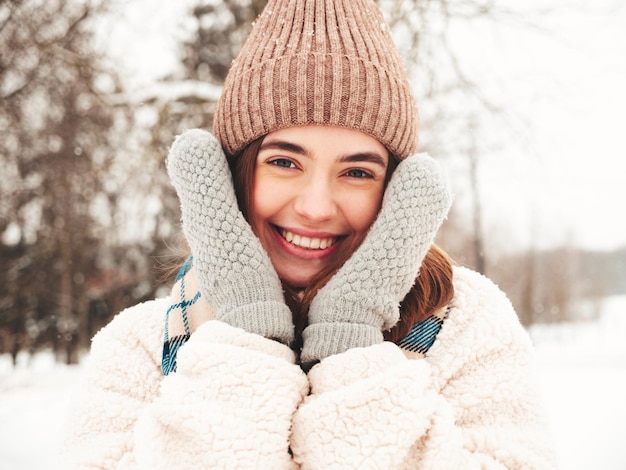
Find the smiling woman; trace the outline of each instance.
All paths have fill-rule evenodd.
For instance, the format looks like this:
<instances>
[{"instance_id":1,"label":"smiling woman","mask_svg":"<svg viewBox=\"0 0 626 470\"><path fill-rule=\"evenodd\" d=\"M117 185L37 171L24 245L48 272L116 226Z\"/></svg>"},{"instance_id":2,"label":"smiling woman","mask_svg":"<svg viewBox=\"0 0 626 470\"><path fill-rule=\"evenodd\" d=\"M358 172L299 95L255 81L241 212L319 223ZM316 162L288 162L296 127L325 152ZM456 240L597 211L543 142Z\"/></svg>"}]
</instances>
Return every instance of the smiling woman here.
<instances>
[{"instance_id":1,"label":"smiling woman","mask_svg":"<svg viewBox=\"0 0 626 470\"><path fill-rule=\"evenodd\" d=\"M73 427L64 447L62 468L267 468L552 468L553 457L532 378L530 341L504 294L486 278L457 266L432 242L451 205L446 180L432 157L417 153L417 115L406 74L377 6L369 0L270 0L229 74L216 110L213 133L193 129L178 137L169 152L166 167L181 202L183 229L192 255L179 274L170 297L139 305L121 313L94 339L85 387L75 408Z\"/></svg>"}]
</instances>

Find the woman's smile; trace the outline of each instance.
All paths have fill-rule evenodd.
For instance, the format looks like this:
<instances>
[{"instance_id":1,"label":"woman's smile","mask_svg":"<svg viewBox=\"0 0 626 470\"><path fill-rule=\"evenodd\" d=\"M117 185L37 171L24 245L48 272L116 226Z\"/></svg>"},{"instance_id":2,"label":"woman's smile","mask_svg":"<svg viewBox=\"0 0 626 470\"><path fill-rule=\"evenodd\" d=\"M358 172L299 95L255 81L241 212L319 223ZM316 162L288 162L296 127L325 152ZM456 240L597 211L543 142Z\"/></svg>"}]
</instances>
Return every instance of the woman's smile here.
<instances>
[{"instance_id":1,"label":"woman's smile","mask_svg":"<svg viewBox=\"0 0 626 470\"><path fill-rule=\"evenodd\" d=\"M251 215L253 229L268 253L280 278L295 287L305 287L318 274L341 256L352 241L364 235L377 215L382 199L389 157L386 148L373 137L356 130L327 126L313 125L282 129L269 134L263 139L256 159Z\"/></svg>"},{"instance_id":2,"label":"woman's smile","mask_svg":"<svg viewBox=\"0 0 626 470\"><path fill-rule=\"evenodd\" d=\"M334 244L336 240L336 237L311 237L303 235L299 235L291 231L284 229L280 229L281 236L289 243L302 248L316 250L325 250Z\"/></svg>"},{"instance_id":3,"label":"woman's smile","mask_svg":"<svg viewBox=\"0 0 626 470\"><path fill-rule=\"evenodd\" d=\"M311 232L297 229L287 229L279 227L275 227L276 238L278 242L279 247L283 250L290 256L297 257L308 260L321 259L331 256L339 246L337 242L346 237L335 236L325 233L316 234Z\"/></svg>"}]
</instances>

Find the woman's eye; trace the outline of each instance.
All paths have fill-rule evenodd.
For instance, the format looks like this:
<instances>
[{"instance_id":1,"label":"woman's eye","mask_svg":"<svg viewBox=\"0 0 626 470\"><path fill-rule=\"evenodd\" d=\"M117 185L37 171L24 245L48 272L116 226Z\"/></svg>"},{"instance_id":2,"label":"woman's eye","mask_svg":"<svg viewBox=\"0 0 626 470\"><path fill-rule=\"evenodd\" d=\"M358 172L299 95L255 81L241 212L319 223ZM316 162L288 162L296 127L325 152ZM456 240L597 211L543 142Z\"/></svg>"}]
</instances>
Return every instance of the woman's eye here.
<instances>
[{"instance_id":1,"label":"woman's eye","mask_svg":"<svg viewBox=\"0 0 626 470\"><path fill-rule=\"evenodd\" d=\"M296 168L295 164L290 160L288 159L282 158L278 158L270 161L267 163L283 168Z\"/></svg>"},{"instance_id":2,"label":"woman's eye","mask_svg":"<svg viewBox=\"0 0 626 470\"><path fill-rule=\"evenodd\" d=\"M352 169L346 172L346 176L348 176L354 178L371 178L372 176L371 174L363 170L359 169Z\"/></svg>"}]
</instances>

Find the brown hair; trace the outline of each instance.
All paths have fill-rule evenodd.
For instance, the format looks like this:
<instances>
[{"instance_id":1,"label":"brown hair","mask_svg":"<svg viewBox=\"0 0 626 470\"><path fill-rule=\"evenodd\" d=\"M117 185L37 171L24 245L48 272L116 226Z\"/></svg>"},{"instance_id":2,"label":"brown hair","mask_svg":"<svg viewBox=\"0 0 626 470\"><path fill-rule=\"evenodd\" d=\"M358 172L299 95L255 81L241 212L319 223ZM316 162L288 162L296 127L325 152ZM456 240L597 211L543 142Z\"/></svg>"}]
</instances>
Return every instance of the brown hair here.
<instances>
[{"instance_id":1,"label":"brown hair","mask_svg":"<svg viewBox=\"0 0 626 470\"><path fill-rule=\"evenodd\" d=\"M400 319L394 327L383 333L386 340L396 342L406 336L414 324L428 317L435 311L448 305L454 296L452 262L447 253L433 244L424 259L414 285L400 304ZM296 347L301 347L301 333L306 326L309 307L318 290L326 284L351 255L364 239L364 235L345 250L345 255L331 266L321 272L313 283L301 291L283 282L285 299L291 310L296 331ZM257 156L263 137L253 141L238 155L230 161L234 185L239 207L247 221L253 226L253 217L249 209L252 205L254 178ZM387 183L398 164L398 159L390 155L386 178Z\"/></svg>"}]
</instances>

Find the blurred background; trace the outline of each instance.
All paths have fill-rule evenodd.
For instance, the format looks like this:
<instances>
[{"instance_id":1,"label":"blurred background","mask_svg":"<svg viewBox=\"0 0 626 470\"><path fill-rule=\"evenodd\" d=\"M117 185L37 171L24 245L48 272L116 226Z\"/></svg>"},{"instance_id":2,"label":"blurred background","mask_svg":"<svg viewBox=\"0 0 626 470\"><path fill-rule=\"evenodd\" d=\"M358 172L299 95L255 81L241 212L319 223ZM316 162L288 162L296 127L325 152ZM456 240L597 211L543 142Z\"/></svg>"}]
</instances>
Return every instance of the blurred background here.
<instances>
[{"instance_id":1,"label":"blurred background","mask_svg":"<svg viewBox=\"0 0 626 470\"><path fill-rule=\"evenodd\" d=\"M454 207L437 241L458 262L488 275L507 293L538 347L542 382L566 469L605 458L603 468L626 468L626 455L613 440L602 437L590 448L588 434L577 430L594 424L625 432L626 410L614 394L626 390L626 220L622 215L626 192L624 181L626 84L626 4L617 0L582 1L450 0L378 0L409 71L420 113L420 149L433 155L447 170L455 197ZM182 247L178 202L163 165L174 136L191 127L210 129L213 112L226 73L254 19L267 3L263 0L5 0L0 3L0 361L0 423L0 436L15 438L15 421L20 419L25 433L62 425L62 408L95 332L126 306L167 294L171 281L166 272L179 261ZM14 468L43 468L23 463L22 448L0 440L0 457ZM587 417L570 414L582 401L597 403ZM41 409L54 412L42 418Z\"/></svg>"}]
</instances>

